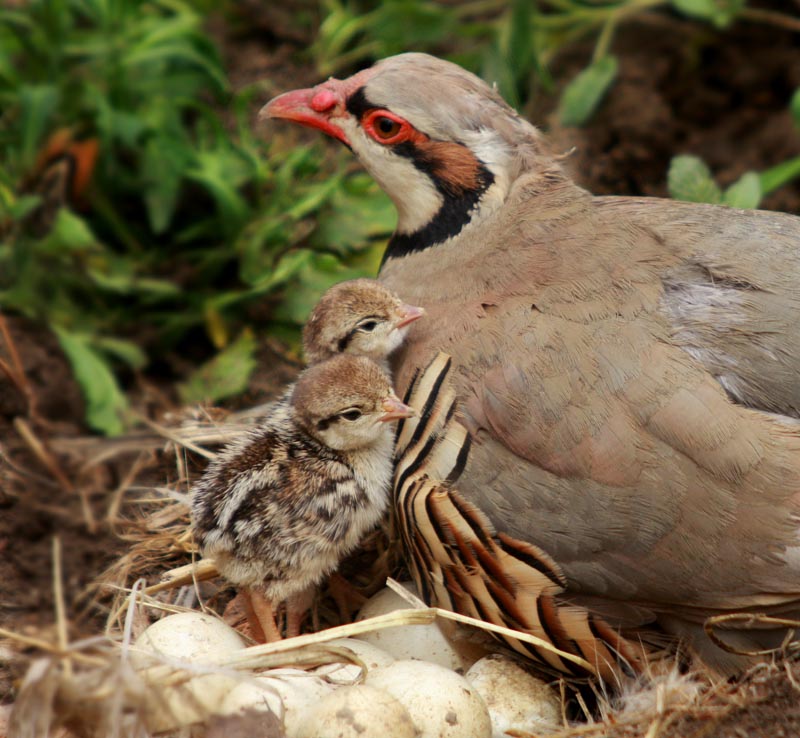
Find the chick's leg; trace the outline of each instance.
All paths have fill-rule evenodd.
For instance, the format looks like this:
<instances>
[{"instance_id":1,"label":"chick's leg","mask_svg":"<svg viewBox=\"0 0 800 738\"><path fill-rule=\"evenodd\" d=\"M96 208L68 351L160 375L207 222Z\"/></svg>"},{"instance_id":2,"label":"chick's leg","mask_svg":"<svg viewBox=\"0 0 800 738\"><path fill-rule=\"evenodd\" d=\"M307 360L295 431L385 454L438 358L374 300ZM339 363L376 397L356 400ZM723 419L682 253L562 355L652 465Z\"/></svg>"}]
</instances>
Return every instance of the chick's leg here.
<instances>
[{"instance_id":1,"label":"chick's leg","mask_svg":"<svg viewBox=\"0 0 800 738\"><path fill-rule=\"evenodd\" d=\"M337 572L330 575L328 584L330 595L336 604L338 610L341 623L347 623L352 622L352 616L353 612L359 610L366 602L368 598L360 592L358 588L347 580Z\"/></svg>"},{"instance_id":2,"label":"chick's leg","mask_svg":"<svg viewBox=\"0 0 800 738\"><path fill-rule=\"evenodd\" d=\"M300 634L300 628L303 618L310 608L313 603L316 588L311 586L287 598L285 606L286 608L286 638L294 637Z\"/></svg>"},{"instance_id":3,"label":"chick's leg","mask_svg":"<svg viewBox=\"0 0 800 738\"><path fill-rule=\"evenodd\" d=\"M249 590L250 607L248 609L248 617L254 637L259 630L263 635L265 642L281 641L282 637L275 620L275 611L273 605L266 599L262 593L254 589Z\"/></svg>"}]
</instances>

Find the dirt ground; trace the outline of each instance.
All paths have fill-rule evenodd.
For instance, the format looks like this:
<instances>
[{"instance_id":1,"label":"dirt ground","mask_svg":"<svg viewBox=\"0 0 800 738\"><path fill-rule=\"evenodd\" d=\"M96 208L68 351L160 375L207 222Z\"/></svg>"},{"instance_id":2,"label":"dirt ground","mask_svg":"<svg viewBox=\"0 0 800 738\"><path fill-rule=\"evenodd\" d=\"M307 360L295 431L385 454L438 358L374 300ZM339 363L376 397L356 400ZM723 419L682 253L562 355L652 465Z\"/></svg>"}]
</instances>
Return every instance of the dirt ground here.
<instances>
[{"instance_id":1,"label":"dirt ground","mask_svg":"<svg viewBox=\"0 0 800 738\"><path fill-rule=\"evenodd\" d=\"M538 96L525 114L550 133L556 149L576 149L569 161L575 179L598 194L665 195L665 179L670 157L683 152L701 155L725 186L749 169L762 170L800 153L800 137L787 110L787 100L800 83L799 34L768 25L740 24L723 34L678 17L659 13L622 29L612 47L621 61L619 78L601 109L584 129L560 130L553 119L555 96ZM43 638L52 634L54 615L52 571L52 536L61 538L64 587L72 638L93 632L104 623L105 613L88 607L87 587L127 546L107 520L113 494L138 453L134 450L120 457L125 463L87 465L77 444L65 453L63 441L86 436L81 395L53 338L35 324L12 316L7 321L35 404L32 408L22 388L0 375L0 627ZM800 736L800 668L798 664L755 673L739 687L735 699L715 703L703 712L670 718L649 736ZM253 13L251 21L214 29L225 40L224 51L234 85L269 76L276 91L317 81L313 67L297 61L309 39L257 3L242 3L242 14ZM265 401L297 370L265 346L260 373L244 403ZM153 419L174 408L156 377L141 377L130 388L138 408ZM579 46L557 58L552 70L560 88L585 64L590 49ZM0 644L0 703L13 702L19 669L3 663L9 652ZM800 213L800 182L772 194L763 207ZM608 728L606 735L643 735L652 722L633 727ZM164 469L161 484L176 481L173 467L153 464L150 469ZM11 360L6 342L0 339L0 358Z\"/></svg>"}]
</instances>

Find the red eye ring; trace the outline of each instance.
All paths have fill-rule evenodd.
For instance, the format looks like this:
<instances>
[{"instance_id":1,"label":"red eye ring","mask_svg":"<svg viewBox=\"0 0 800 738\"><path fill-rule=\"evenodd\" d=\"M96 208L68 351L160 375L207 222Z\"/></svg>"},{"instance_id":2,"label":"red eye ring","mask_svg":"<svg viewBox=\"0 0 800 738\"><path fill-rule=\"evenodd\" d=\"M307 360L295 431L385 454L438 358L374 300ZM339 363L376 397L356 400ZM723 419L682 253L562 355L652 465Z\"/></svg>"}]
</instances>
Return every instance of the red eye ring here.
<instances>
[{"instance_id":1,"label":"red eye ring","mask_svg":"<svg viewBox=\"0 0 800 738\"><path fill-rule=\"evenodd\" d=\"M366 113L362 119L362 125L364 129L373 139L382 144L397 144L413 138L419 133L405 120L384 109L377 109Z\"/></svg>"}]
</instances>

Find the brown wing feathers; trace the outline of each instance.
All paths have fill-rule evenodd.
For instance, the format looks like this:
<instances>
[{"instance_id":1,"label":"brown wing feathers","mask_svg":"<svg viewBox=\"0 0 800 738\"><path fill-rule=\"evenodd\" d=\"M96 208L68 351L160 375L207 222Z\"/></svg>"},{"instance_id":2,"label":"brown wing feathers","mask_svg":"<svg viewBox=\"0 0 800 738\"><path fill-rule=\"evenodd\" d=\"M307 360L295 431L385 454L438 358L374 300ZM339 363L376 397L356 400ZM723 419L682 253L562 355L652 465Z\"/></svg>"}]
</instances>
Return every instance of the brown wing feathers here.
<instances>
[{"instance_id":1,"label":"brown wing feathers","mask_svg":"<svg viewBox=\"0 0 800 738\"><path fill-rule=\"evenodd\" d=\"M643 668L646 658L640 646L622 637L600 618L583 609L557 601L567 582L556 563L538 547L495 532L489 520L478 508L464 500L453 487L465 465L469 454L470 436L456 418L456 396L449 380L452 365L449 357L440 353L412 382L404 400L419 412L399 428L396 447L395 513L407 559L419 591L428 602L457 612L539 637L560 650L581 657L594 666L593 672L605 679L614 679L618 671L637 672ZM557 653L508 636L503 639L515 650L560 673L584 677L585 671Z\"/></svg>"}]
</instances>

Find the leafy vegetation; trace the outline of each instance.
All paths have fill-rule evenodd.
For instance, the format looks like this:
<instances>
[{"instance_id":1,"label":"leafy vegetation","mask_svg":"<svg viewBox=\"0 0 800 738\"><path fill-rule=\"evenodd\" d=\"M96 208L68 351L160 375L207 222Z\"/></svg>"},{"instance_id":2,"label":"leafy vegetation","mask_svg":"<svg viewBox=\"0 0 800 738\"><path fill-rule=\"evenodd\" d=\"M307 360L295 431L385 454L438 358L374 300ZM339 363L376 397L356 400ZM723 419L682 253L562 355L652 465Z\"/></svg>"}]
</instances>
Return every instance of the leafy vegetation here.
<instances>
[{"instance_id":1,"label":"leafy vegetation","mask_svg":"<svg viewBox=\"0 0 800 738\"><path fill-rule=\"evenodd\" d=\"M668 175L668 186L670 194L673 198L687 201L726 205L739 208L757 208L765 196L792 180L800 176L800 157L795 157L772 167L760 173L751 171L745 173L734 183L724 190L716 183L708 166L698 157L687 155L680 155L672 159ZM790 109L796 128L800 131L800 88L794 94L790 104Z\"/></svg>"},{"instance_id":2,"label":"leafy vegetation","mask_svg":"<svg viewBox=\"0 0 800 738\"><path fill-rule=\"evenodd\" d=\"M567 85L562 94L559 112L563 125L581 125L589 119L614 81L618 63L611 51L615 31L622 23L639 14L659 8L668 9L723 30L740 17L781 24L781 14L751 11L744 0L474 0L449 7L432 0L321 0L326 12L314 50L321 70L328 75L353 65L411 49L441 54L496 82L502 95L513 105L520 108L538 83L552 90L552 81L547 70L555 54L565 46L581 38L595 37L595 48L588 66Z\"/></svg>"},{"instance_id":3,"label":"leafy vegetation","mask_svg":"<svg viewBox=\"0 0 800 738\"><path fill-rule=\"evenodd\" d=\"M0 9L0 150L6 165L0 175L0 306L46 322L55 331L86 394L89 424L109 434L122 430L126 400L115 378L121 370L135 371L168 351L188 351L189 362L210 352L191 349L200 341L226 352L216 363L224 363L227 381L219 383L212 364L187 381L186 397L216 399L242 388L253 365L256 341L244 339L249 312L258 304L286 338L294 335L318 292L337 280L376 270L379 249L370 248L392 230L392 215L383 196L364 176L347 177L317 149L296 149L287 158L252 133L254 89L231 93L217 52L192 6L179 0L34 0L21 9ZM232 119L223 119L219 111L228 109ZM353 219L354 200L362 217Z\"/></svg>"}]
</instances>

